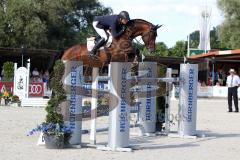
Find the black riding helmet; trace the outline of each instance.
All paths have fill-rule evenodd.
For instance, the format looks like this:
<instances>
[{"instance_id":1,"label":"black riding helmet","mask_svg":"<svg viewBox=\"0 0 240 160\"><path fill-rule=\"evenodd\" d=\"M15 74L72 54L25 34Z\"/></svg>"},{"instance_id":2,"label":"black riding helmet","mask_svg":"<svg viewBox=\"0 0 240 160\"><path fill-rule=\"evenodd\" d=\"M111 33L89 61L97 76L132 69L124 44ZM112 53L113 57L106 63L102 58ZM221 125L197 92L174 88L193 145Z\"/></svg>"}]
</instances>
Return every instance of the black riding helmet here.
<instances>
[{"instance_id":1,"label":"black riding helmet","mask_svg":"<svg viewBox=\"0 0 240 160\"><path fill-rule=\"evenodd\" d=\"M129 21L130 19L129 13L126 11L122 11L119 13L119 17L123 19L125 19Z\"/></svg>"}]
</instances>

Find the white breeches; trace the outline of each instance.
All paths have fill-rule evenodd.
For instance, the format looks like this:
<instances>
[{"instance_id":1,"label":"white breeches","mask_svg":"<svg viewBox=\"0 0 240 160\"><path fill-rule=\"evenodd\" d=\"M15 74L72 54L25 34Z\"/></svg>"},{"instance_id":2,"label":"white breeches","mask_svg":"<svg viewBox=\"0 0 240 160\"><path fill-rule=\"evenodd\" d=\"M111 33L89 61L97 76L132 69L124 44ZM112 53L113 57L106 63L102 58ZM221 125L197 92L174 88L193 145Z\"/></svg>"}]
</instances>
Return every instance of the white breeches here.
<instances>
[{"instance_id":1,"label":"white breeches","mask_svg":"<svg viewBox=\"0 0 240 160\"><path fill-rule=\"evenodd\" d=\"M106 40L108 39L108 37L104 29L101 29L96 27L98 23L98 21L94 21L93 24L93 26L96 31L100 36Z\"/></svg>"}]
</instances>

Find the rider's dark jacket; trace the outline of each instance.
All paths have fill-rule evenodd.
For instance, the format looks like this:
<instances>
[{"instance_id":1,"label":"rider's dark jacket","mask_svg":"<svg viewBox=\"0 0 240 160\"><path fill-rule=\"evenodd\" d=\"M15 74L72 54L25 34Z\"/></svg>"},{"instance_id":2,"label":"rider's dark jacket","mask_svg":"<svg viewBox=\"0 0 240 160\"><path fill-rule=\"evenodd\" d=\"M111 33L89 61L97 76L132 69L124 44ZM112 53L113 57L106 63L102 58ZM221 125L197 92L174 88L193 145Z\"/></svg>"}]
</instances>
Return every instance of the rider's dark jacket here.
<instances>
[{"instance_id":1,"label":"rider's dark jacket","mask_svg":"<svg viewBox=\"0 0 240 160\"><path fill-rule=\"evenodd\" d=\"M124 25L119 23L119 16L117 15L108 15L104 16L96 16L94 17L94 21L98 21L97 27L101 29L107 30L111 30L111 33L114 38L116 38L120 36L122 34L123 34L125 26Z\"/></svg>"}]
</instances>

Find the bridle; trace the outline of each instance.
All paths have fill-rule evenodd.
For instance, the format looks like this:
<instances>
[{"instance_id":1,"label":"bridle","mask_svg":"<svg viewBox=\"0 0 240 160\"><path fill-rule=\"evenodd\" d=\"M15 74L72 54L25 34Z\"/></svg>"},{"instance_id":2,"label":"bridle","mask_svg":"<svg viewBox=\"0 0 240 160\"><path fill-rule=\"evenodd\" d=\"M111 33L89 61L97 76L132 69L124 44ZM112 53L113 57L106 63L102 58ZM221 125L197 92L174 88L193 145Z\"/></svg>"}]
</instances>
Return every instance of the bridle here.
<instances>
[{"instance_id":1,"label":"bridle","mask_svg":"<svg viewBox=\"0 0 240 160\"><path fill-rule=\"evenodd\" d=\"M142 39L145 39L143 38L147 36L150 37L150 33L151 35L152 33L156 35L157 37L157 34L155 26L151 27L149 32L145 33L142 35ZM150 38L149 38L148 38L146 46L147 45L148 46L150 42Z\"/></svg>"}]
</instances>

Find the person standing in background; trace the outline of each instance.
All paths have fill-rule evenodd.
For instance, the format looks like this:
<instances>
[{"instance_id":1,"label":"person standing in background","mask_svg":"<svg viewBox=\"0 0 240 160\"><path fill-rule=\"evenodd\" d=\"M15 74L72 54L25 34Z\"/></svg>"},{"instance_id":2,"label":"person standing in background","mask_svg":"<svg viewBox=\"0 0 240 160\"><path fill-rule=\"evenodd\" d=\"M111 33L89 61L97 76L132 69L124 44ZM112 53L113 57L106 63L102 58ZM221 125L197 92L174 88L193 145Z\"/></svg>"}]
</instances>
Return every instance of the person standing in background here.
<instances>
[{"instance_id":1,"label":"person standing in background","mask_svg":"<svg viewBox=\"0 0 240 160\"><path fill-rule=\"evenodd\" d=\"M39 69L35 68L34 69L32 72L32 76L35 77L39 76L40 75L38 70Z\"/></svg>"},{"instance_id":2,"label":"person standing in background","mask_svg":"<svg viewBox=\"0 0 240 160\"><path fill-rule=\"evenodd\" d=\"M43 75L43 82L48 83L49 81L49 74L48 70L46 70Z\"/></svg>"},{"instance_id":3,"label":"person standing in background","mask_svg":"<svg viewBox=\"0 0 240 160\"><path fill-rule=\"evenodd\" d=\"M240 79L238 75L237 76L234 69L230 69L229 72L230 74L227 78L227 83L226 81L228 88L228 112L232 112L232 97L233 97L235 109L235 112L239 112L238 103L238 87L240 84Z\"/></svg>"}]
</instances>

